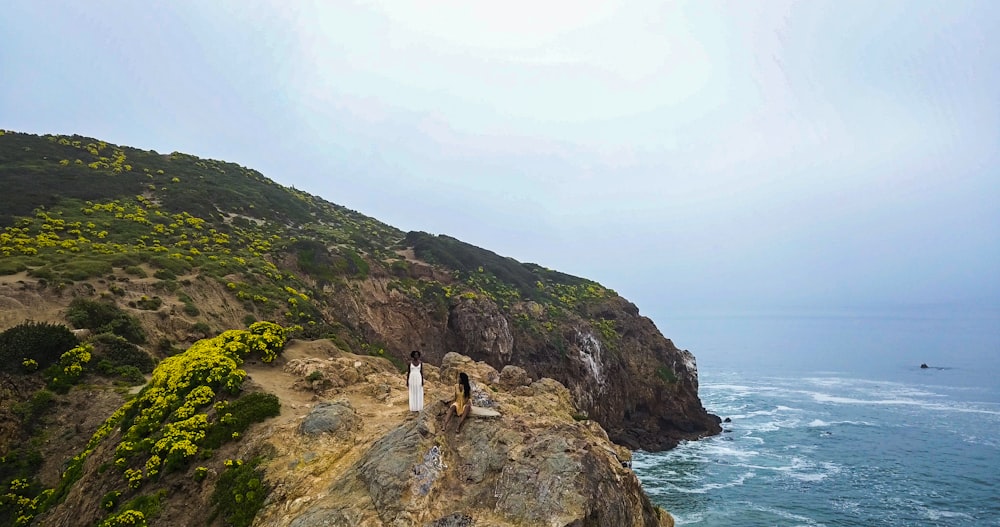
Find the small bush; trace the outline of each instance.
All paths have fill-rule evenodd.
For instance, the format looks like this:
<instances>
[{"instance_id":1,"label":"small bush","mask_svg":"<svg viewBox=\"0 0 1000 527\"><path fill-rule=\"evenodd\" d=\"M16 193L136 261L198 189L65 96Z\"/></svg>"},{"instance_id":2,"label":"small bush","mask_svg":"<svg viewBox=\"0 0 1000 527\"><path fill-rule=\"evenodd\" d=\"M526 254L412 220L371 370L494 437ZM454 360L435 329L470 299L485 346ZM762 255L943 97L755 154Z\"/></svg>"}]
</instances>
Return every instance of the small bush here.
<instances>
[{"instance_id":1,"label":"small bush","mask_svg":"<svg viewBox=\"0 0 1000 527\"><path fill-rule=\"evenodd\" d=\"M161 256L150 258L150 264L161 270L164 270L176 275L184 274L191 269L191 264L185 260L181 259Z\"/></svg>"},{"instance_id":2,"label":"small bush","mask_svg":"<svg viewBox=\"0 0 1000 527\"><path fill-rule=\"evenodd\" d=\"M280 411L280 401L275 395L262 392L253 392L244 395L226 407L224 411L224 417L227 413L230 417L220 418L219 422L209 429L202 444L206 448L216 449L226 442L232 439L234 432L242 435L251 424L279 415Z\"/></svg>"},{"instance_id":3,"label":"small bush","mask_svg":"<svg viewBox=\"0 0 1000 527\"><path fill-rule=\"evenodd\" d=\"M178 299L184 304L183 311L186 314L190 316L197 316L200 314L200 310L195 305L193 299L185 293L178 294Z\"/></svg>"},{"instance_id":4,"label":"small bush","mask_svg":"<svg viewBox=\"0 0 1000 527\"><path fill-rule=\"evenodd\" d=\"M124 268L124 273L141 278L146 278L148 275L141 267L132 265L134 266L128 266Z\"/></svg>"},{"instance_id":5,"label":"small bush","mask_svg":"<svg viewBox=\"0 0 1000 527\"><path fill-rule=\"evenodd\" d=\"M170 339L166 337L161 337L158 341L156 345L157 350L163 353L170 353L173 349L173 345Z\"/></svg>"},{"instance_id":6,"label":"small bush","mask_svg":"<svg viewBox=\"0 0 1000 527\"><path fill-rule=\"evenodd\" d=\"M207 336L211 334L212 330L210 326L205 322L203 321L198 321L191 326L191 330L194 332L200 333Z\"/></svg>"},{"instance_id":7,"label":"small bush","mask_svg":"<svg viewBox=\"0 0 1000 527\"><path fill-rule=\"evenodd\" d=\"M112 272L112 268L111 263L103 260L79 259L73 259L65 263L65 270L62 272L64 277L74 281L85 280L89 278L103 276Z\"/></svg>"},{"instance_id":8,"label":"small bush","mask_svg":"<svg viewBox=\"0 0 1000 527\"><path fill-rule=\"evenodd\" d=\"M134 343L141 343L145 341L145 333L137 319L123 311L114 304L89 300L81 298L76 298L70 304L66 317L76 328L88 328L97 333L109 332L120 336Z\"/></svg>"},{"instance_id":9,"label":"small bush","mask_svg":"<svg viewBox=\"0 0 1000 527\"><path fill-rule=\"evenodd\" d=\"M22 426L30 433L31 433L51 407L55 396L53 392L43 389L34 393L31 399L14 405L12 409L16 415L21 418Z\"/></svg>"},{"instance_id":10,"label":"small bush","mask_svg":"<svg viewBox=\"0 0 1000 527\"><path fill-rule=\"evenodd\" d=\"M126 268L126 273L128 267L137 266L142 260L141 256L129 254L120 254L112 257L111 264L115 267Z\"/></svg>"},{"instance_id":11,"label":"small bush","mask_svg":"<svg viewBox=\"0 0 1000 527\"><path fill-rule=\"evenodd\" d=\"M162 306L163 302L161 298L157 296L151 298L143 296L135 303L139 309L153 311L158 310Z\"/></svg>"},{"instance_id":12,"label":"small bush","mask_svg":"<svg viewBox=\"0 0 1000 527\"><path fill-rule=\"evenodd\" d=\"M18 273L27 270L28 267L19 259L10 258L12 259L6 259L0 260L0 275L9 275Z\"/></svg>"},{"instance_id":13,"label":"small bush","mask_svg":"<svg viewBox=\"0 0 1000 527\"><path fill-rule=\"evenodd\" d=\"M133 366L120 366L115 371L116 375L128 383L133 386L146 383L146 380L141 371L137 368Z\"/></svg>"},{"instance_id":14,"label":"small bush","mask_svg":"<svg viewBox=\"0 0 1000 527\"><path fill-rule=\"evenodd\" d=\"M48 266L37 268L28 271L28 275L31 277L46 281L54 281L58 278L57 274L53 272L52 268Z\"/></svg>"},{"instance_id":15,"label":"small bush","mask_svg":"<svg viewBox=\"0 0 1000 527\"><path fill-rule=\"evenodd\" d=\"M677 382L677 378L675 373L672 369L665 367L658 367L656 370L656 374L660 379L669 384L673 384Z\"/></svg>"},{"instance_id":16,"label":"small bush","mask_svg":"<svg viewBox=\"0 0 1000 527\"><path fill-rule=\"evenodd\" d=\"M168 270L163 269L159 269L154 272L154 277L161 280L173 280L177 278L176 274Z\"/></svg>"},{"instance_id":17,"label":"small bush","mask_svg":"<svg viewBox=\"0 0 1000 527\"><path fill-rule=\"evenodd\" d=\"M0 371L21 372L28 371L23 364L30 359L36 362L35 369L47 367L58 362L62 354L79 344L78 340L66 326L59 324L42 323L27 321L0 333Z\"/></svg>"},{"instance_id":18,"label":"small bush","mask_svg":"<svg viewBox=\"0 0 1000 527\"><path fill-rule=\"evenodd\" d=\"M125 338L109 333L102 333L93 338L95 360L108 362L110 367L107 373L116 372L119 367L130 366L135 368L141 373L149 373L153 370L154 364L152 357Z\"/></svg>"},{"instance_id":19,"label":"small bush","mask_svg":"<svg viewBox=\"0 0 1000 527\"><path fill-rule=\"evenodd\" d=\"M101 501L102 508L109 511L114 510L117 506L121 495L121 491L111 491L104 495Z\"/></svg>"},{"instance_id":20,"label":"small bush","mask_svg":"<svg viewBox=\"0 0 1000 527\"><path fill-rule=\"evenodd\" d=\"M221 513L226 525L237 527L250 527L257 513L263 505L270 489L263 478L264 474L262 470L257 468L260 462L259 458L248 462L244 463L240 461L227 461L227 467L221 474L211 497L211 502L215 507L215 511L209 519L210 524Z\"/></svg>"}]
</instances>

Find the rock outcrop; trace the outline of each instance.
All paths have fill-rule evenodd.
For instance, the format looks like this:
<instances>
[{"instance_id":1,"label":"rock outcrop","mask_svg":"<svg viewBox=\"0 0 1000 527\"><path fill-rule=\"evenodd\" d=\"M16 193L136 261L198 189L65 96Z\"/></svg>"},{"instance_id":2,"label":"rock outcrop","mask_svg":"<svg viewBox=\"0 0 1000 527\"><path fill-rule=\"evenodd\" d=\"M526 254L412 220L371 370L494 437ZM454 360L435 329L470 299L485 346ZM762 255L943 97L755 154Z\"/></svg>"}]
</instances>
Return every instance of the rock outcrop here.
<instances>
[{"instance_id":1,"label":"rock outcrop","mask_svg":"<svg viewBox=\"0 0 1000 527\"><path fill-rule=\"evenodd\" d=\"M567 388L548 377L531 382L523 371L512 369L501 375L491 366L454 353L446 355L442 369L426 364L425 409L418 413L409 413L403 377L385 361L339 353L329 358L301 357L288 362L284 382L314 393L319 402L293 420L280 420L261 435L273 456L267 467L267 478L274 491L254 524L263 527L350 526L519 526L523 525L586 526L666 526L674 523L668 513L652 505L634 474L620 462L628 453L611 442L595 421L581 420ZM449 431L442 428L457 371L468 372L483 404L490 404L502 414L496 418L470 418L458 435L453 419ZM300 383L303 375L357 379L338 387L314 389ZM390 388L384 396L378 387ZM350 418L358 415L356 427Z\"/></svg>"},{"instance_id":2,"label":"rock outcrop","mask_svg":"<svg viewBox=\"0 0 1000 527\"><path fill-rule=\"evenodd\" d=\"M389 352L405 361L410 349L420 348L426 361L441 362L445 353L455 351L502 370L508 366L518 366L530 378L551 377L566 386L581 413L601 423L615 442L637 449L666 450L683 441L721 433L718 418L705 410L698 396L698 374L694 356L664 337L649 318L640 315L637 306L616 295L580 308L582 315L571 314L549 321L542 307L530 301L519 302L507 309L523 323L514 325L494 301L484 297L457 300L447 311L433 312L404 295L388 292L381 278L374 278L353 293L359 297L354 303L341 298L339 304L365 307L346 317L367 329L370 340L387 343Z\"/></svg>"}]
</instances>

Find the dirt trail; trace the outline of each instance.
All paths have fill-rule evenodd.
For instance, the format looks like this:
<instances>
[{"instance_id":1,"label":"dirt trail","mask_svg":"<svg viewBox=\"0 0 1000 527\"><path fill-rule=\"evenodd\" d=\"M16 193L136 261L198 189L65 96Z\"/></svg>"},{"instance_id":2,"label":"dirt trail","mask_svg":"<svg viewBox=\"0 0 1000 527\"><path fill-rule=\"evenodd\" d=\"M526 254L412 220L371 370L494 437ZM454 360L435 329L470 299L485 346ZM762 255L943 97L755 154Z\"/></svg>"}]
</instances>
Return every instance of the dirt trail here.
<instances>
[{"instance_id":1,"label":"dirt trail","mask_svg":"<svg viewBox=\"0 0 1000 527\"><path fill-rule=\"evenodd\" d=\"M409 410L404 374L395 372L388 361L343 353L328 341L291 341L280 356L273 364L249 363L245 365L249 381L264 390L277 396L281 402L281 414L269 422L275 430L285 430L298 426L300 420L308 414L310 408L318 402L340 399L347 399L361 418L362 427L358 435L359 442L382 436L405 420L416 417ZM303 376L288 371L289 362L311 359L317 370L331 370L342 367L342 363L334 367L334 360L354 362L355 369L371 372L364 375L367 382L355 383L339 388L313 390ZM425 402L429 403L444 395L444 389L428 380L425 385ZM436 367L425 365L429 370Z\"/></svg>"}]
</instances>

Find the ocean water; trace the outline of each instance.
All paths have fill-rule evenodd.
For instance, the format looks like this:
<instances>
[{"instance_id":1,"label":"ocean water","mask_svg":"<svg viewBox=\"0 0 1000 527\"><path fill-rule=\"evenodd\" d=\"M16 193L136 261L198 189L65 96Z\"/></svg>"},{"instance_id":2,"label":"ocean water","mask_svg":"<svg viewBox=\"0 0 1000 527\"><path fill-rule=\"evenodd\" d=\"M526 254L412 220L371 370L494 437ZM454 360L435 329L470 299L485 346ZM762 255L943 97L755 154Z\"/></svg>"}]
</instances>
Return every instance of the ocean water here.
<instances>
[{"instance_id":1,"label":"ocean water","mask_svg":"<svg viewBox=\"0 0 1000 527\"><path fill-rule=\"evenodd\" d=\"M867 314L824 316L708 316L671 319L663 332L698 356L701 399L708 410L730 420L721 436L683 444L665 453L635 452L633 468L653 501L671 512L681 526L1000 526L1000 315L991 313ZM706 344L703 354L694 347L699 339Z\"/></svg>"}]
</instances>

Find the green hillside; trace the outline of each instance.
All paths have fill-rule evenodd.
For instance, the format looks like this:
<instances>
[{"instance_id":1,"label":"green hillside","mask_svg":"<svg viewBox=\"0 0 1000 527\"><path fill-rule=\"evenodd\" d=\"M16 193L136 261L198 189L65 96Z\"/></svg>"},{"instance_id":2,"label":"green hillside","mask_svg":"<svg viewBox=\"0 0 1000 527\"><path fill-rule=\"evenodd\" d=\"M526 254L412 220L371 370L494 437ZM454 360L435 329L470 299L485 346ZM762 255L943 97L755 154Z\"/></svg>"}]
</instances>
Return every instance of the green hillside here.
<instances>
[{"instance_id":1,"label":"green hillside","mask_svg":"<svg viewBox=\"0 0 1000 527\"><path fill-rule=\"evenodd\" d=\"M64 501L78 480L101 486L103 525L145 525L132 512L153 518L179 485L218 472L217 485L259 485L241 492L259 507L266 492L251 459L227 464L218 451L235 453L235 445L251 424L278 413L278 399L243 391L243 361L271 362L287 338L330 340L340 350L383 357L402 369L410 349L419 346L438 361L446 351L462 351L500 367L515 359L533 375L553 376L575 391L582 409L603 420L613 438L653 438L657 449L713 429L697 399L697 376L675 374L677 350L630 304L596 282L513 260L448 236L400 230L365 215L270 180L255 171L236 164L118 146L79 136L35 135L0 130L0 177L5 191L0 207L0 301L24 317L0 329L0 524L25 525ZM73 405L101 413L89 428L61 423L57 417ZM226 523L246 525L254 517L224 488L217 508L243 517ZM91 455L101 459L97 473L83 473ZM674 406L657 409L668 392ZM590 396L596 388L609 392L606 399ZM104 407L89 399L105 392ZM680 417L660 418L658 412L680 412ZM675 434L663 440L655 425ZM68 327L88 330L88 334L71 334ZM54 474L54 461L67 460ZM628 422L632 414L649 420Z\"/></svg>"}]
</instances>

